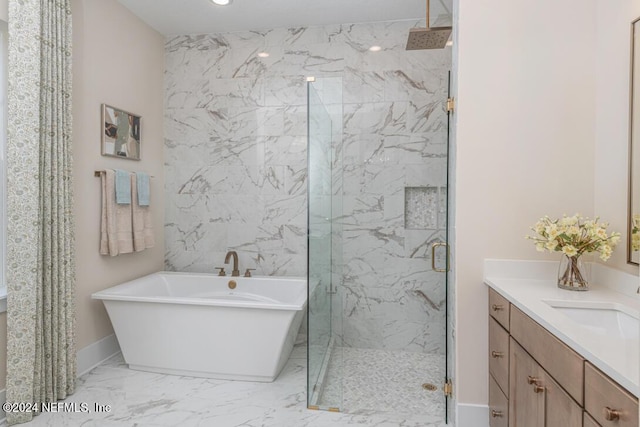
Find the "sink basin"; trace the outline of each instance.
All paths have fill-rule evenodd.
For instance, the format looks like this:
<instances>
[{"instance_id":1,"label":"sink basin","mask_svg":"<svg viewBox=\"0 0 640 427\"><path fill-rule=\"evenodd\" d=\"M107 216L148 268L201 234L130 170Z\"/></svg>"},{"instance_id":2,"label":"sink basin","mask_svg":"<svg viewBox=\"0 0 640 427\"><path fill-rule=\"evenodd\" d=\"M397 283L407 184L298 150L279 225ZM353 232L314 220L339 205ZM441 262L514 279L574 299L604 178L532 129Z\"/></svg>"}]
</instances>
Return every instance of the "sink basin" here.
<instances>
[{"instance_id":1,"label":"sink basin","mask_svg":"<svg viewBox=\"0 0 640 427\"><path fill-rule=\"evenodd\" d=\"M544 302L571 320L584 328L588 329L597 334L632 340L639 340L640 330L640 321L637 312L623 305L614 303L584 302L552 300Z\"/></svg>"}]
</instances>

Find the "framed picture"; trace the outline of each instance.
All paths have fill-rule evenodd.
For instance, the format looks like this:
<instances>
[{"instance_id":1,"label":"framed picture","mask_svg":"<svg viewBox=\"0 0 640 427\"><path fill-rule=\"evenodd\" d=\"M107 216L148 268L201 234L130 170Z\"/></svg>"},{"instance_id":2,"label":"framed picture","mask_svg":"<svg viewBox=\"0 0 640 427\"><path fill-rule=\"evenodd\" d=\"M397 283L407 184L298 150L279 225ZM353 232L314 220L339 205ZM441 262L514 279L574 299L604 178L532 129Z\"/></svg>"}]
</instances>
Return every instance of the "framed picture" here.
<instances>
[{"instance_id":1,"label":"framed picture","mask_svg":"<svg viewBox=\"0 0 640 427\"><path fill-rule=\"evenodd\" d=\"M140 160L141 138L141 116L136 115L120 109L102 103L102 155L134 160Z\"/></svg>"}]
</instances>

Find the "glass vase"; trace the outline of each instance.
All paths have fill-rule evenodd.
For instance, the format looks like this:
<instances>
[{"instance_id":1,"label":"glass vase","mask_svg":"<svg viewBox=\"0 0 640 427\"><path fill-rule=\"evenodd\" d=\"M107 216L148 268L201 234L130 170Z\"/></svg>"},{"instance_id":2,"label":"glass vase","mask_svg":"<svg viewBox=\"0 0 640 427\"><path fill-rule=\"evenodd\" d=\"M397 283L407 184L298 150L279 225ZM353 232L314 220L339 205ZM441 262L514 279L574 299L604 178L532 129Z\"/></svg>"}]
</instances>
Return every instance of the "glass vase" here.
<instances>
[{"instance_id":1,"label":"glass vase","mask_svg":"<svg viewBox=\"0 0 640 427\"><path fill-rule=\"evenodd\" d=\"M563 289L577 291L588 291L589 274L587 266L583 262L579 255L571 257L563 254L560 263L558 273L558 287Z\"/></svg>"}]
</instances>

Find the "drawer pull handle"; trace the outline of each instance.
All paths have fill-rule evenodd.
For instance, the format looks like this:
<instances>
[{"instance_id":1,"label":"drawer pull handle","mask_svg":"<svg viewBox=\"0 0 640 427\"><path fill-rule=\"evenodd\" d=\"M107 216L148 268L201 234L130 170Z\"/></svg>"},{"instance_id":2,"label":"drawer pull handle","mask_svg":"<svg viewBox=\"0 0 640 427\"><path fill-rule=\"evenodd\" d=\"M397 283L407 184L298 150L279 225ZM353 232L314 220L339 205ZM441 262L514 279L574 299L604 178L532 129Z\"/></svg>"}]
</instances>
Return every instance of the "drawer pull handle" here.
<instances>
[{"instance_id":1,"label":"drawer pull handle","mask_svg":"<svg viewBox=\"0 0 640 427\"><path fill-rule=\"evenodd\" d=\"M504 353L503 352L493 351L491 353L492 358L500 358L504 357Z\"/></svg>"},{"instance_id":2,"label":"drawer pull handle","mask_svg":"<svg viewBox=\"0 0 640 427\"><path fill-rule=\"evenodd\" d=\"M495 311L500 311L504 310L504 306L502 305L497 304L493 304L492 306L492 310Z\"/></svg>"},{"instance_id":3,"label":"drawer pull handle","mask_svg":"<svg viewBox=\"0 0 640 427\"><path fill-rule=\"evenodd\" d=\"M541 393L545 391L545 387L539 384L541 383L540 379L536 377L528 376L527 379L528 384L534 385L533 386L534 392L537 393Z\"/></svg>"},{"instance_id":4,"label":"drawer pull handle","mask_svg":"<svg viewBox=\"0 0 640 427\"><path fill-rule=\"evenodd\" d=\"M530 384L538 384L539 382L539 378L530 376L528 376L527 379L527 383Z\"/></svg>"},{"instance_id":5,"label":"drawer pull handle","mask_svg":"<svg viewBox=\"0 0 640 427\"><path fill-rule=\"evenodd\" d=\"M616 421L620 419L621 412L617 410L609 408L610 407L605 407L604 410L605 419L608 421Z\"/></svg>"},{"instance_id":6,"label":"drawer pull handle","mask_svg":"<svg viewBox=\"0 0 640 427\"><path fill-rule=\"evenodd\" d=\"M501 411L491 410L491 416L494 418L499 418L503 417L503 412Z\"/></svg>"}]
</instances>

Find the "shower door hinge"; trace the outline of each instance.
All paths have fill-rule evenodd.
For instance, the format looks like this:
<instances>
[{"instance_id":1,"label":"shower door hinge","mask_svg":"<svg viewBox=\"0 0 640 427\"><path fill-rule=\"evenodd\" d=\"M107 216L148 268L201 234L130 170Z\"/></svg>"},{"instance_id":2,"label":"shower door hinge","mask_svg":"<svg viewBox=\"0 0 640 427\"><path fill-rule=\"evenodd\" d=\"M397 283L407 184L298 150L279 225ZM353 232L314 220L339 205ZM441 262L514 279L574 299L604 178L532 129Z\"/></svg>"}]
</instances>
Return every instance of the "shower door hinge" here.
<instances>
[{"instance_id":1,"label":"shower door hinge","mask_svg":"<svg viewBox=\"0 0 640 427\"><path fill-rule=\"evenodd\" d=\"M455 99L452 97L451 97L447 99L447 101L446 108L447 112L454 112L455 108Z\"/></svg>"},{"instance_id":2,"label":"shower door hinge","mask_svg":"<svg viewBox=\"0 0 640 427\"><path fill-rule=\"evenodd\" d=\"M453 395L453 386L451 381L449 380L447 380L444 385L443 390L445 396L450 397Z\"/></svg>"}]
</instances>

